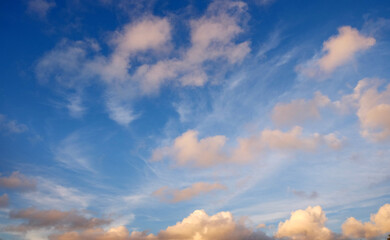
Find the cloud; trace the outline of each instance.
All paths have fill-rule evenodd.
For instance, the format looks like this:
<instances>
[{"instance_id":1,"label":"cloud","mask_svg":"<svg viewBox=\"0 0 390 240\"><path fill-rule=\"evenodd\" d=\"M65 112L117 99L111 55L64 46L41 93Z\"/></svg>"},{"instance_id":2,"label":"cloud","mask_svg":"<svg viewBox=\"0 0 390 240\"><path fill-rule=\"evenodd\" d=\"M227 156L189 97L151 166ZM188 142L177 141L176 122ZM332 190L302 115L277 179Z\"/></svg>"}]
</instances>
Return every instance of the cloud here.
<instances>
[{"instance_id":1,"label":"cloud","mask_svg":"<svg viewBox=\"0 0 390 240\"><path fill-rule=\"evenodd\" d=\"M383 235L390 232L390 204L385 204L380 208L376 214L372 214L370 218L370 222L366 222L362 223L362 222L352 217L347 219L342 226L342 231L345 236L352 238L361 238L372 239Z\"/></svg>"},{"instance_id":2,"label":"cloud","mask_svg":"<svg viewBox=\"0 0 390 240\"><path fill-rule=\"evenodd\" d=\"M171 41L172 33L172 27L168 19L148 15L128 24L110 35L108 45L111 52L104 54L96 41L89 39L78 41L63 40L54 49L43 56L39 61L36 67L36 76L42 82L54 81L59 92L65 92L67 102L66 106L72 116L80 117L85 110L82 101L82 90L91 84L100 84L104 89L105 104L110 118L120 124L126 126L138 116L132 112L132 103L136 99L152 93L156 94L162 86L169 82L184 86L203 86L208 80L209 76L220 75L224 72L223 68L218 68L218 74L212 64L237 64L250 52L249 41L236 42L236 38L244 31L243 26L246 9L246 4L242 2L215 2L210 4L204 15L189 22L190 30L190 38L189 47L173 46Z\"/></svg>"},{"instance_id":3,"label":"cloud","mask_svg":"<svg viewBox=\"0 0 390 240\"><path fill-rule=\"evenodd\" d=\"M12 173L9 177L0 177L0 188L16 191L24 192L28 191L32 191L36 189L36 182L34 179L30 179L25 176L17 171Z\"/></svg>"},{"instance_id":4,"label":"cloud","mask_svg":"<svg viewBox=\"0 0 390 240\"><path fill-rule=\"evenodd\" d=\"M375 141L383 141L389 139L390 135L390 84L388 84L383 92L378 92L379 83L375 83L375 80L365 79L360 81L355 88L355 94L358 98L358 108L357 115L359 118L362 130L361 132L362 136Z\"/></svg>"},{"instance_id":5,"label":"cloud","mask_svg":"<svg viewBox=\"0 0 390 240\"><path fill-rule=\"evenodd\" d=\"M152 65L146 64L138 68L134 77L141 80L141 89L145 94L156 92L163 84L169 80L173 80L184 86L203 86L208 80L208 68L203 64L207 61L215 62L221 60L230 64L234 64L240 62L250 51L249 42L247 41L236 43L235 38L244 31L241 25L242 17L245 12L246 4L242 2L217 2L219 1L210 4L204 16L190 22L190 42L191 46L179 54L180 56L166 60L162 60Z\"/></svg>"},{"instance_id":6,"label":"cloud","mask_svg":"<svg viewBox=\"0 0 390 240\"><path fill-rule=\"evenodd\" d=\"M220 163L227 160L221 148L225 145L227 138L224 136L217 136L209 137L198 140L198 132L193 130L189 130L178 137L174 141L173 146L169 147L162 148L156 149L153 153L152 160L157 161L162 159L166 157L172 157L179 166L190 164L195 164L196 166L203 167L209 166L213 164Z\"/></svg>"},{"instance_id":7,"label":"cloud","mask_svg":"<svg viewBox=\"0 0 390 240\"><path fill-rule=\"evenodd\" d=\"M0 115L0 129L5 131L9 133L14 133L16 134L25 132L29 129L28 128L26 125L18 123L16 120L9 120L5 115L1 114Z\"/></svg>"},{"instance_id":8,"label":"cloud","mask_svg":"<svg viewBox=\"0 0 390 240\"><path fill-rule=\"evenodd\" d=\"M189 187L180 190L178 189L170 189L166 187L163 187L153 192L153 195L164 201L175 203L189 200L200 195L203 195L213 191L220 190L225 190L226 188L227 187L221 184L217 183L198 182L193 184Z\"/></svg>"},{"instance_id":9,"label":"cloud","mask_svg":"<svg viewBox=\"0 0 390 240\"><path fill-rule=\"evenodd\" d=\"M287 152L300 151L311 152L316 150L322 145L330 148L336 150L341 148L343 143L334 133L323 135L315 133L310 136L303 136L301 127L297 126L286 132L278 130L265 129L259 134L244 138L237 138L238 146L229 148L225 146L227 139L225 136L220 135L204 138L199 140L197 136L198 132L193 130L189 130L175 139L173 145L168 147L158 148L153 151L151 161L159 161L165 158L170 158L179 166L192 165L198 167L209 167L216 164L233 162L238 163L244 163L252 160L260 155L270 151L276 151Z\"/></svg>"},{"instance_id":10,"label":"cloud","mask_svg":"<svg viewBox=\"0 0 390 240\"><path fill-rule=\"evenodd\" d=\"M225 239L236 240L270 240L272 239L260 231L256 231L246 226L244 220L235 220L230 212L220 212L214 215L210 216L203 210L196 210L191 214L180 222L161 231L156 235L145 232L139 232L135 231L130 234L125 227L110 228L107 232L100 229L89 230L79 233L75 232L67 233L60 235L54 235L49 238L52 240L79 240L83 239L94 240L109 240L113 239L124 240L169 240L167 239L184 240L192 239L201 240L221 240Z\"/></svg>"},{"instance_id":11,"label":"cloud","mask_svg":"<svg viewBox=\"0 0 390 240\"><path fill-rule=\"evenodd\" d=\"M80 134L77 132L71 134L61 141L57 148L56 148L54 152L56 160L61 163L66 167L73 170L81 170L93 172L95 171L92 166L92 160L88 153L90 151L89 147L81 138Z\"/></svg>"},{"instance_id":12,"label":"cloud","mask_svg":"<svg viewBox=\"0 0 390 240\"><path fill-rule=\"evenodd\" d=\"M361 34L360 34L358 30L349 26L343 26L338 29L338 35L330 37L328 40L323 43L323 49L322 47L323 56L318 59L310 61L304 66L299 66L298 69L300 71L304 74L310 77L320 77L332 73L336 68L345 64L352 60L358 52L365 50L373 46L377 41L372 37L367 37Z\"/></svg>"},{"instance_id":13,"label":"cloud","mask_svg":"<svg viewBox=\"0 0 390 240\"><path fill-rule=\"evenodd\" d=\"M320 119L320 108L326 107L331 103L329 98L327 96L323 95L319 92L315 92L314 98L309 100L301 99L294 100L289 103L279 103L273 108L272 113L272 121L278 126L293 126L299 124L303 124L309 120Z\"/></svg>"},{"instance_id":14,"label":"cloud","mask_svg":"<svg viewBox=\"0 0 390 240\"><path fill-rule=\"evenodd\" d=\"M97 227L103 225L109 224L112 221L110 220L95 218L88 218L84 216L79 212L74 210L70 211L48 210L38 210L34 208L25 209L16 211L11 211L9 215L10 219L21 219L26 222L16 226L9 226L7 229L11 231L24 232L35 229L52 227L58 230L67 230L88 229Z\"/></svg>"},{"instance_id":15,"label":"cloud","mask_svg":"<svg viewBox=\"0 0 390 240\"><path fill-rule=\"evenodd\" d=\"M9 203L9 199L8 194L2 194L4 195L0 196L0 208L2 208L7 207Z\"/></svg>"},{"instance_id":16,"label":"cloud","mask_svg":"<svg viewBox=\"0 0 390 240\"><path fill-rule=\"evenodd\" d=\"M30 202L32 202L35 206L39 206L47 208L59 208L64 209L83 208L87 208L92 198L92 196L86 193L75 188L69 187L64 186L48 180L43 178L39 178L39 184L36 191L25 192L23 195L24 198Z\"/></svg>"},{"instance_id":17,"label":"cloud","mask_svg":"<svg viewBox=\"0 0 390 240\"><path fill-rule=\"evenodd\" d=\"M283 222L279 223L277 232L275 236L278 238L286 237L293 240L329 240L333 239L333 233L329 229L325 227L325 223L327 219L325 214L320 206L310 207L304 210L298 210L291 213L291 218Z\"/></svg>"},{"instance_id":18,"label":"cloud","mask_svg":"<svg viewBox=\"0 0 390 240\"><path fill-rule=\"evenodd\" d=\"M52 235L48 238L51 240L129 240L129 232L126 227L122 226L111 228L110 229L106 231L100 228L90 229L87 230L80 233L76 232L69 232L62 234Z\"/></svg>"},{"instance_id":19,"label":"cloud","mask_svg":"<svg viewBox=\"0 0 390 240\"><path fill-rule=\"evenodd\" d=\"M41 18L45 18L49 11L56 6L56 3L54 1L38 0L29 0L27 12L32 13L30 14L35 14L39 17Z\"/></svg>"},{"instance_id":20,"label":"cloud","mask_svg":"<svg viewBox=\"0 0 390 240\"><path fill-rule=\"evenodd\" d=\"M291 192L296 196L300 198L313 199L319 198L318 197L318 193L315 191L310 192L312 193L307 193L304 191L303 191L292 189Z\"/></svg>"}]
</instances>

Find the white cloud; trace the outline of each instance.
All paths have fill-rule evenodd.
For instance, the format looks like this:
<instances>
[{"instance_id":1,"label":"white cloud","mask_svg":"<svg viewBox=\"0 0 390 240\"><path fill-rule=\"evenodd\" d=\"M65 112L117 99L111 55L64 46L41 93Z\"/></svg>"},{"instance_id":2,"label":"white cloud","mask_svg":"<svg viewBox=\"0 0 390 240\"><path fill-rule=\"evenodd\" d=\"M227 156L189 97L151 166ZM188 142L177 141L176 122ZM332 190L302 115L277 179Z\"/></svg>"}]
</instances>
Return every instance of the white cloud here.
<instances>
[{"instance_id":1,"label":"white cloud","mask_svg":"<svg viewBox=\"0 0 390 240\"><path fill-rule=\"evenodd\" d=\"M217 183L198 182L193 184L189 187L182 189L171 189L167 187L163 187L153 192L153 195L159 198L163 201L166 201L174 203L179 202L186 201L191 199L200 195L203 195L213 191L220 190L225 190L226 188L227 187L221 184Z\"/></svg>"},{"instance_id":2,"label":"white cloud","mask_svg":"<svg viewBox=\"0 0 390 240\"><path fill-rule=\"evenodd\" d=\"M342 226L342 230L344 235L351 238L362 238L371 239L379 237L385 234L390 232L390 204L385 204L380 208L376 214L372 214L370 218L370 222L363 223L352 217L347 219Z\"/></svg>"},{"instance_id":3,"label":"white cloud","mask_svg":"<svg viewBox=\"0 0 390 240\"><path fill-rule=\"evenodd\" d=\"M278 238L286 237L293 240L329 240L334 239L333 234L329 229L325 227L325 223L327 219L325 214L320 206L310 207L304 210L298 210L291 213L291 218L283 222L279 223L277 232L275 236Z\"/></svg>"},{"instance_id":4,"label":"white cloud","mask_svg":"<svg viewBox=\"0 0 390 240\"><path fill-rule=\"evenodd\" d=\"M49 11L56 6L56 3L54 1L38 0L29 0L28 5L28 9L26 10L30 13L38 15L41 18L45 18Z\"/></svg>"},{"instance_id":5,"label":"white cloud","mask_svg":"<svg viewBox=\"0 0 390 240\"><path fill-rule=\"evenodd\" d=\"M330 37L328 40L323 43L323 50L322 48L323 55L321 58L313 60L307 63L306 66L299 66L298 69L300 71L304 74L310 77L320 77L332 73L336 68L345 64L352 60L358 52L365 50L373 46L377 41L372 37L367 37L361 34L360 34L358 30L349 26L343 26L338 29L338 35Z\"/></svg>"},{"instance_id":6,"label":"white cloud","mask_svg":"<svg viewBox=\"0 0 390 240\"><path fill-rule=\"evenodd\" d=\"M19 123L15 120L9 120L5 115L1 114L0 115L0 129L5 131L9 133L22 133L28 130L28 127L24 124Z\"/></svg>"},{"instance_id":7,"label":"white cloud","mask_svg":"<svg viewBox=\"0 0 390 240\"><path fill-rule=\"evenodd\" d=\"M92 196L72 187L67 187L56 183L47 179L39 178L39 184L36 191L32 192L27 192L23 194L23 197L30 202L31 202L36 206L40 206L46 208L66 209L85 208L88 206L92 198Z\"/></svg>"},{"instance_id":8,"label":"white cloud","mask_svg":"<svg viewBox=\"0 0 390 240\"><path fill-rule=\"evenodd\" d=\"M82 141L78 132L76 132L71 134L61 141L54 151L55 157L56 160L61 163L66 167L73 170L85 170L93 172L95 171L92 166L92 160L89 154L90 148L87 144Z\"/></svg>"}]
</instances>

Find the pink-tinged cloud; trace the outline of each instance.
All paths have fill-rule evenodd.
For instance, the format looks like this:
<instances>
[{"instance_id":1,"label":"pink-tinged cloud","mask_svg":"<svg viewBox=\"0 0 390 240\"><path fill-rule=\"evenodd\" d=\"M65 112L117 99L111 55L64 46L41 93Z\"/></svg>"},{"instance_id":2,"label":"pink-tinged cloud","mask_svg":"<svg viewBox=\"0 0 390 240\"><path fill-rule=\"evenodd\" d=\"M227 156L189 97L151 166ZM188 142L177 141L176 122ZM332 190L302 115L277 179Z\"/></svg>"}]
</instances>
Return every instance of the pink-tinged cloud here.
<instances>
[{"instance_id":1,"label":"pink-tinged cloud","mask_svg":"<svg viewBox=\"0 0 390 240\"><path fill-rule=\"evenodd\" d=\"M272 111L272 121L278 126L293 126L302 124L310 120L317 120L321 118L320 109L328 106L331 102L329 98L319 92L316 92L314 98L309 100L301 99L294 100L288 103L278 103Z\"/></svg>"},{"instance_id":2,"label":"pink-tinged cloud","mask_svg":"<svg viewBox=\"0 0 390 240\"><path fill-rule=\"evenodd\" d=\"M226 188L227 187L219 183L215 183L197 182L186 188L182 189L171 189L167 187L163 187L153 192L153 195L159 198L160 200L175 203L189 200L200 195L204 195L213 191L221 190L225 190Z\"/></svg>"},{"instance_id":3,"label":"pink-tinged cloud","mask_svg":"<svg viewBox=\"0 0 390 240\"><path fill-rule=\"evenodd\" d=\"M88 218L84 216L79 212L75 210L70 211L48 210L40 210L33 208L26 209L15 211L11 211L9 215L10 219L19 219L25 221L19 225L6 227L8 231L24 232L36 229L47 228L54 228L58 230L74 230L95 228L104 225L108 224L112 221L107 219L93 218Z\"/></svg>"},{"instance_id":4,"label":"pink-tinged cloud","mask_svg":"<svg viewBox=\"0 0 390 240\"><path fill-rule=\"evenodd\" d=\"M28 178L22 174L16 171L12 173L9 177L0 177L0 188L7 189L5 190L20 191L31 191L36 189L36 181L33 179Z\"/></svg>"},{"instance_id":5,"label":"pink-tinged cloud","mask_svg":"<svg viewBox=\"0 0 390 240\"><path fill-rule=\"evenodd\" d=\"M158 161L168 158L174 161L175 165L182 166L209 167L217 164L226 163L246 163L253 160L261 155L271 151L278 151L291 153L297 151L312 152L318 149L322 146L335 150L341 149L343 142L333 133L323 135L316 133L306 136L302 133L303 128L296 126L289 131L285 132L278 130L274 130L266 129L257 134L244 138L237 138L237 147L226 147L227 137L220 135L198 139L198 132L193 130L188 131L176 138L171 146L154 149L151 160Z\"/></svg>"},{"instance_id":6,"label":"pink-tinged cloud","mask_svg":"<svg viewBox=\"0 0 390 240\"><path fill-rule=\"evenodd\" d=\"M9 204L9 199L8 194L4 193L6 194L4 194L1 196L0 197L0 208L3 208L8 206Z\"/></svg>"},{"instance_id":7,"label":"pink-tinged cloud","mask_svg":"<svg viewBox=\"0 0 390 240\"><path fill-rule=\"evenodd\" d=\"M376 41L373 37L368 37L363 35L356 29L349 26L343 26L338 29L338 35L333 36L323 43L323 49L322 47L323 56L318 59L310 61L304 66L298 66L298 70L304 74L310 77L322 77L327 75L333 72L337 68L345 64L354 59L355 55L359 52L367 49L375 45Z\"/></svg>"},{"instance_id":8,"label":"pink-tinged cloud","mask_svg":"<svg viewBox=\"0 0 390 240\"><path fill-rule=\"evenodd\" d=\"M49 238L52 240L114 240L176 240L187 240L191 239L202 240L271 240L271 238L259 231L255 231L245 225L245 221L241 219L234 219L233 215L229 212L220 212L214 215L210 216L203 210L196 210L186 218L174 225L168 227L164 230L159 231L156 235L145 232L141 232L135 231L130 234L126 228L122 227L112 228L107 231L100 229L87 230L80 233L74 232L65 233L60 235L53 235Z\"/></svg>"}]
</instances>

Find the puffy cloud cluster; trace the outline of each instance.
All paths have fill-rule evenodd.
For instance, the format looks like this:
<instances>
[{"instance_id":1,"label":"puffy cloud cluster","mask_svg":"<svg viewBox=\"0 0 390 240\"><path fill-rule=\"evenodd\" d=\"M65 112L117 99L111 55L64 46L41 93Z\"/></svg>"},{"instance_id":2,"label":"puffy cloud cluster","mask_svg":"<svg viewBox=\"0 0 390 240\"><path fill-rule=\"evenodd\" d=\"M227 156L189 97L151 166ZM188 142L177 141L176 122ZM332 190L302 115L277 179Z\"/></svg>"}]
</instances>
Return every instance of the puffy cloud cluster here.
<instances>
[{"instance_id":1,"label":"puffy cloud cluster","mask_svg":"<svg viewBox=\"0 0 390 240\"><path fill-rule=\"evenodd\" d=\"M209 193L209 192L219 190L223 190L227 188L224 185L217 183L198 182L193 184L189 187L182 189L170 189L167 187L163 187L157 190L152 194L162 200L174 203L189 200L197 196Z\"/></svg>"},{"instance_id":2,"label":"puffy cloud cluster","mask_svg":"<svg viewBox=\"0 0 390 240\"><path fill-rule=\"evenodd\" d=\"M21 210L17 211L11 211L9 215L11 219L21 219L26 221L26 222L16 226L9 227L8 230L15 231L25 232L33 229L44 228L52 227L58 230L81 229L88 229L93 228L110 223L110 220L95 218L88 218L82 215L77 211L73 210L73 211L46 210L40 210L33 208L30 208Z\"/></svg>"},{"instance_id":3,"label":"puffy cloud cluster","mask_svg":"<svg viewBox=\"0 0 390 240\"><path fill-rule=\"evenodd\" d=\"M355 88L355 92L353 96L358 99L358 108L357 115L359 118L361 124L362 132L361 131L362 136L366 137L375 141L382 141L388 139L390 136L390 84L387 85L384 91L380 92L378 91L379 83L375 83L375 80L365 79L360 81Z\"/></svg>"},{"instance_id":4,"label":"puffy cloud cluster","mask_svg":"<svg viewBox=\"0 0 390 240\"><path fill-rule=\"evenodd\" d=\"M342 226L342 230L344 235L351 238L361 238L372 239L383 235L390 232L390 204L385 204L380 208L376 214L372 214L370 220L372 221L362 223L362 222L352 217L348 218Z\"/></svg>"},{"instance_id":5,"label":"puffy cloud cluster","mask_svg":"<svg viewBox=\"0 0 390 240\"><path fill-rule=\"evenodd\" d=\"M28 6L27 11L32 14L35 14L41 18L45 18L48 13L52 8L56 6L56 5L55 1L37 0L29 0L28 2Z\"/></svg>"},{"instance_id":6,"label":"puffy cloud cluster","mask_svg":"<svg viewBox=\"0 0 390 240\"><path fill-rule=\"evenodd\" d=\"M238 146L230 149L225 146L227 139L225 136L216 136L204 138L199 140L196 131L190 130L184 133L175 139L172 146L165 147L156 149L153 153L151 160L158 161L168 157L173 159L177 165L181 166L188 165L193 165L199 167L206 167L221 163L234 162L246 162L252 160L261 154L270 151L304 151L309 152L318 149L320 145L324 145L332 149L338 149L342 147L342 142L335 134L321 135L317 133L307 136L303 136L301 127L296 126L289 131L285 132L278 130L273 130L265 129L259 134L246 138L237 138Z\"/></svg>"},{"instance_id":7,"label":"puffy cloud cluster","mask_svg":"<svg viewBox=\"0 0 390 240\"><path fill-rule=\"evenodd\" d=\"M235 220L230 212L220 212L214 215L210 216L203 210L196 210L191 214L180 222L161 231L155 235L144 232L139 232L135 231L130 234L127 229L123 227L113 228L107 231L101 229L87 230L81 233L73 232L65 233L61 235L55 235L51 236L50 240L79 240L83 239L94 240L120 240L124 239L129 240L186 240L190 239L199 240L223 240L227 239L234 240L270 240L271 238L259 231L255 231L245 225L245 223L241 220Z\"/></svg>"},{"instance_id":8,"label":"puffy cloud cluster","mask_svg":"<svg viewBox=\"0 0 390 240\"><path fill-rule=\"evenodd\" d=\"M314 61L309 62L307 67L303 67L299 69L304 74L310 77L316 77L333 72L336 68L343 65L352 60L357 52L365 50L373 46L377 41L372 37L367 37L363 35L356 29L349 26L343 26L338 29L338 35L333 36L323 43L323 47L322 52L325 54L320 58Z\"/></svg>"},{"instance_id":9,"label":"puffy cloud cluster","mask_svg":"<svg viewBox=\"0 0 390 240\"><path fill-rule=\"evenodd\" d=\"M143 65L137 71L135 77L142 80L141 89L146 93L155 92L162 84L168 80L177 80L182 86L202 86L207 82L208 78L207 68L203 64L207 61L227 60L231 64L239 62L248 54L250 50L248 40L240 43L235 43L235 38L244 31L240 25L242 13L245 13L246 4L242 2L227 2L217 2L210 4L205 15L200 18L190 22L191 32L191 46L181 53L179 57L160 61L152 65Z\"/></svg>"},{"instance_id":10,"label":"puffy cloud cluster","mask_svg":"<svg viewBox=\"0 0 390 240\"><path fill-rule=\"evenodd\" d=\"M275 106L272 112L272 120L276 125L281 126L292 126L301 124L306 122L307 120L318 119L320 118L320 108L328 106L331 102L329 98L319 92L316 92L314 98L309 100L300 99L294 100L289 103L280 103Z\"/></svg>"},{"instance_id":11,"label":"puffy cloud cluster","mask_svg":"<svg viewBox=\"0 0 390 240\"><path fill-rule=\"evenodd\" d=\"M35 190L36 188L36 182L34 179L30 179L18 172L14 172L8 177L0 177L0 188L16 191L28 191Z\"/></svg>"},{"instance_id":12,"label":"puffy cloud cluster","mask_svg":"<svg viewBox=\"0 0 390 240\"><path fill-rule=\"evenodd\" d=\"M190 39L189 46L172 51L172 27L167 18L161 18L153 16L147 16L126 25L121 29L112 34L108 46L113 50L107 55L103 54L98 43L94 40L72 41L64 40L54 49L43 56L38 63L36 69L36 76L42 82L53 80L57 83L57 89L66 99L66 107L72 116L80 117L86 109L83 105L82 100L83 89L90 84L96 84L95 79L100 79L100 82L105 89L105 104L110 118L122 125L126 126L138 116L132 112L132 102L138 97L153 93L157 93L161 86L169 82L177 83L182 86L203 86L208 80L210 74L214 74L211 65L222 63L234 64L241 61L250 51L249 41L236 42L236 38L244 31L242 27L246 10L246 3L233 1L211 3L204 15L199 18L190 21ZM137 64L132 65L133 61L137 61ZM224 71L220 68L218 74Z\"/></svg>"},{"instance_id":13,"label":"puffy cloud cluster","mask_svg":"<svg viewBox=\"0 0 390 240\"><path fill-rule=\"evenodd\" d=\"M189 130L178 137L174 140L173 146L156 149L153 153L152 160L157 161L162 159L168 156L174 158L176 164L181 166L189 164L194 164L201 167L205 167L213 164L222 162L226 160L226 157L222 150L226 142L227 138L224 136L219 135L217 136L209 137L198 140L198 132L193 130Z\"/></svg>"},{"instance_id":14,"label":"puffy cloud cluster","mask_svg":"<svg viewBox=\"0 0 390 240\"><path fill-rule=\"evenodd\" d=\"M283 222L279 223L277 232L275 236L278 238L286 237L293 240L329 240L334 239L333 234L329 229L325 227L325 223L327 220L326 216L324 212L320 206L310 207L304 210L298 210L291 213L291 218Z\"/></svg>"}]
</instances>

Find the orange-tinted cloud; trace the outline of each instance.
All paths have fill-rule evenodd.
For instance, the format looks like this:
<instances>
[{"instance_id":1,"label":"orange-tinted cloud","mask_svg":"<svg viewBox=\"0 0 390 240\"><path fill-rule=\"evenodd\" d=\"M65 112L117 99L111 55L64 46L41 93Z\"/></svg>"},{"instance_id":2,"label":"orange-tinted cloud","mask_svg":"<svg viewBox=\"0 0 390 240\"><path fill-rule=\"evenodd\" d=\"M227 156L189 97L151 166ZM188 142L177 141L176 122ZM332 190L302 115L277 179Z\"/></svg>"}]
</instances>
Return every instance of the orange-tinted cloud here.
<instances>
[{"instance_id":1,"label":"orange-tinted cloud","mask_svg":"<svg viewBox=\"0 0 390 240\"><path fill-rule=\"evenodd\" d=\"M157 197L163 201L166 201L174 203L189 200L200 195L204 195L212 191L227 189L224 185L217 183L198 182L193 184L189 187L182 189L170 189L166 187L163 187L157 190L152 194Z\"/></svg>"},{"instance_id":2,"label":"orange-tinted cloud","mask_svg":"<svg viewBox=\"0 0 390 240\"><path fill-rule=\"evenodd\" d=\"M361 238L372 239L383 235L390 232L390 204L385 204L380 208L376 214L372 214L370 218L370 222L362 222L352 217L348 218L342 226L342 230L344 235L351 238Z\"/></svg>"},{"instance_id":3,"label":"orange-tinted cloud","mask_svg":"<svg viewBox=\"0 0 390 240\"><path fill-rule=\"evenodd\" d=\"M310 207L304 210L299 210L292 212L290 218L284 222L279 223L277 232L275 236L278 238L283 238L285 237L294 240L329 240L333 239L333 233L329 229L325 227L325 223L327 220L325 213L320 206Z\"/></svg>"},{"instance_id":4,"label":"orange-tinted cloud","mask_svg":"<svg viewBox=\"0 0 390 240\"><path fill-rule=\"evenodd\" d=\"M0 180L0 188L3 188L8 190L21 191L28 191L35 190L36 188L36 182L34 179L30 179L18 172L14 172L8 177L1 177Z\"/></svg>"}]
</instances>

